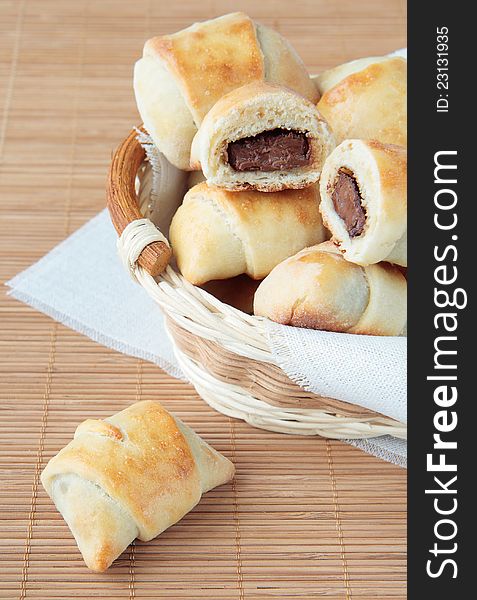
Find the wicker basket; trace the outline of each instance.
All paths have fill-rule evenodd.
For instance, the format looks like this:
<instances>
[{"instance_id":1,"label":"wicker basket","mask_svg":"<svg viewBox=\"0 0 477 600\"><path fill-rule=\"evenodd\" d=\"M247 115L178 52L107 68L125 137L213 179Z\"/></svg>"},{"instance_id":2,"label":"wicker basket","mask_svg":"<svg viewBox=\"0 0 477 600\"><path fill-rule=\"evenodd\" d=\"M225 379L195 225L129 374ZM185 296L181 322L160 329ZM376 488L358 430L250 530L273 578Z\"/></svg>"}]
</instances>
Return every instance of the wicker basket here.
<instances>
[{"instance_id":1,"label":"wicker basket","mask_svg":"<svg viewBox=\"0 0 477 600\"><path fill-rule=\"evenodd\" d=\"M207 292L189 283L168 264L171 252L166 240L141 213L139 207L147 201L151 190L150 177L144 175L145 151L137 139L137 133L134 129L120 146L113 157L108 184L108 206L114 226L119 234L133 276L159 305L166 317L167 329L173 343L176 356L181 368L204 400L215 409L229 416L242 419L254 426L278 432L308 435L319 435L331 438L367 438L389 434L405 440L407 432L406 425L361 407L334 399L322 397L306 391L289 379L276 363L270 349L263 319L246 314L222 302ZM138 194L136 190L136 177L141 170L142 176ZM137 236L137 225L144 226L145 235Z\"/></svg>"}]
</instances>

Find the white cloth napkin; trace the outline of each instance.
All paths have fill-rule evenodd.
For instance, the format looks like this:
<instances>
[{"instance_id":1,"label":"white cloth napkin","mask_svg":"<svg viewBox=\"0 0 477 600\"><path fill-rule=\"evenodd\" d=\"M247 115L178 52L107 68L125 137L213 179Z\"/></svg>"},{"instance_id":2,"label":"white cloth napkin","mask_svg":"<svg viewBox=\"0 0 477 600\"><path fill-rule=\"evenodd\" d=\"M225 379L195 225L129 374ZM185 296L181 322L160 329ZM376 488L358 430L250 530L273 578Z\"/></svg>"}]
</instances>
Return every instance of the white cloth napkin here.
<instances>
[{"instance_id":1,"label":"white cloth napkin","mask_svg":"<svg viewBox=\"0 0 477 600\"><path fill-rule=\"evenodd\" d=\"M166 334L161 311L143 288L133 282L124 269L116 253L116 235L106 210L102 212L60 244L38 262L8 282L13 296L99 343L124 353L153 362L175 377L185 379L175 359L172 346ZM396 348L391 355L383 351L379 340L368 337L350 362L343 359L349 336L311 332L305 333L306 343L296 329L270 324L270 339L275 358L291 378L313 391L361 404L399 418L405 413L405 339L395 340ZM377 439L352 441L353 445L396 464L406 466L406 442L385 436ZM318 357L316 371L303 358L310 350ZM318 350L313 337L323 339Z\"/></svg>"},{"instance_id":2,"label":"white cloth napkin","mask_svg":"<svg viewBox=\"0 0 477 600\"><path fill-rule=\"evenodd\" d=\"M407 337L384 337L325 332L280 325L270 322L268 326L273 352L278 363L288 376L306 390L361 406L403 422L407 422Z\"/></svg>"},{"instance_id":3,"label":"white cloth napkin","mask_svg":"<svg viewBox=\"0 0 477 600\"><path fill-rule=\"evenodd\" d=\"M6 283L11 287L11 295L67 326L89 337L99 343L123 353L147 360L157 364L171 375L185 380L176 360L164 327L162 312L141 286L133 282L125 270L116 252L117 235L110 221L108 211L104 210L36 263Z\"/></svg>"}]
</instances>

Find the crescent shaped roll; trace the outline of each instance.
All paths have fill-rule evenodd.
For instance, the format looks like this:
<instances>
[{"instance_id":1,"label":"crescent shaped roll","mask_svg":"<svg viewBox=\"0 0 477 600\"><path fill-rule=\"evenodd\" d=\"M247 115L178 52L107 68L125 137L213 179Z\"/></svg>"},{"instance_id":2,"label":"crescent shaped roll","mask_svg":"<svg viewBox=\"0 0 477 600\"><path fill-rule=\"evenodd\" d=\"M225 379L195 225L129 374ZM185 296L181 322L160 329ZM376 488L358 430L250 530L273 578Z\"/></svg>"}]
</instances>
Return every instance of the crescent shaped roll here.
<instances>
[{"instance_id":1,"label":"crescent shaped roll","mask_svg":"<svg viewBox=\"0 0 477 600\"><path fill-rule=\"evenodd\" d=\"M64 518L75 538L87 566L97 572L105 571L136 537L144 541L150 540L179 520L198 503L203 493L233 478L234 468L231 462L213 449L188 427L170 414L157 402L145 401L137 403L105 420L87 420L78 426L72 441L49 461L41 476L42 484Z\"/></svg>"},{"instance_id":2,"label":"crescent shaped roll","mask_svg":"<svg viewBox=\"0 0 477 600\"><path fill-rule=\"evenodd\" d=\"M319 192L316 185L303 190L290 190L272 193L248 192L229 192L221 188L210 186L205 182L192 187L185 196L183 203L174 216L170 230L170 240L179 269L186 279L197 286L211 280L231 278L244 273L255 279L263 279L275 265L308 245L321 242L328 237L322 223L319 208Z\"/></svg>"},{"instance_id":3,"label":"crescent shaped roll","mask_svg":"<svg viewBox=\"0 0 477 600\"><path fill-rule=\"evenodd\" d=\"M306 249L276 266L259 286L254 299L254 314L265 317L282 324L329 331L371 335L390 336L400 335L404 332L407 318L407 308L406 304L407 286L406 279L397 267L386 263L362 267L345 261L331 241Z\"/></svg>"},{"instance_id":4,"label":"crescent shaped roll","mask_svg":"<svg viewBox=\"0 0 477 600\"><path fill-rule=\"evenodd\" d=\"M407 267L407 160L406 149L398 146L382 144L376 141L348 140L340 144L328 158L324 166L320 182L321 202L320 208L325 225L331 231L333 239L347 260L362 265L366 265L386 261Z\"/></svg>"},{"instance_id":5,"label":"crescent shaped roll","mask_svg":"<svg viewBox=\"0 0 477 600\"><path fill-rule=\"evenodd\" d=\"M134 88L138 109L145 126L157 146L172 164L183 170L190 170L190 149L193 137L203 118L220 97L236 88L255 81L267 81L288 86L316 103L319 95L301 60L288 42L277 33L266 27L255 23L244 13L236 12L208 21L197 23L172 35L154 37L146 42L142 58L136 63L134 71Z\"/></svg>"},{"instance_id":6,"label":"crescent shaped roll","mask_svg":"<svg viewBox=\"0 0 477 600\"><path fill-rule=\"evenodd\" d=\"M379 57L357 60L337 67L318 76L315 80L318 89L322 91L322 96L317 105L320 112L328 122L335 136L337 144L346 139L375 139L385 143L407 146L407 61L400 57Z\"/></svg>"},{"instance_id":7,"label":"crescent shaped roll","mask_svg":"<svg viewBox=\"0 0 477 600\"><path fill-rule=\"evenodd\" d=\"M265 83L253 83L237 89L222 97L212 108L202 122L192 144L191 159L194 168L201 168L209 184L232 190L253 189L266 192L303 188L318 181L324 161L335 145L333 136L326 122L320 115L314 104L287 88Z\"/></svg>"}]
</instances>

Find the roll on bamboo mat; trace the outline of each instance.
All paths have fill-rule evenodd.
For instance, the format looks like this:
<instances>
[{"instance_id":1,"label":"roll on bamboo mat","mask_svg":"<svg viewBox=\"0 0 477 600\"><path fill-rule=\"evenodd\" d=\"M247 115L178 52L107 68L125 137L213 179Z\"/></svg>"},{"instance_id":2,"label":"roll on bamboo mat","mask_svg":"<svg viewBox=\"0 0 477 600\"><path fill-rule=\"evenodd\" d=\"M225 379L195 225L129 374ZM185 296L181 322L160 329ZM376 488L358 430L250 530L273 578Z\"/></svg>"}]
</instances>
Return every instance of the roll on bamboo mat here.
<instances>
[{"instance_id":1,"label":"roll on bamboo mat","mask_svg":"<svg viewBox=\"0 0 477 600\"><path fill-rule=\"evenodd\" d=\"M213 412L190 387L169 377L153 365L121 355L100 346L7 297L1 289L0 366L1 421L0 426L0 599L112 598L245 599L324 596L331 599L405 598L405 471L367 455L344 443L268 433ZM104 186L111 151L138 120L131 87L132 64L147 37L183 28L191 22L240 8L289 37L312 72L359 56L384 53L405 45L405 1L399 0L353 2L349 0L214 2L147 0L0 0L0 254L2 283L33 262L104 207ZM107 416L140 399L159 399L219 450L232 459L238 468L235 481L206 495L196 509L153 542L133 544L105 575L94 575L85 568L72 537L39 483L39 475L47 460L72 437L75 426L86 417Z\"/></svg>"}]
</instances>

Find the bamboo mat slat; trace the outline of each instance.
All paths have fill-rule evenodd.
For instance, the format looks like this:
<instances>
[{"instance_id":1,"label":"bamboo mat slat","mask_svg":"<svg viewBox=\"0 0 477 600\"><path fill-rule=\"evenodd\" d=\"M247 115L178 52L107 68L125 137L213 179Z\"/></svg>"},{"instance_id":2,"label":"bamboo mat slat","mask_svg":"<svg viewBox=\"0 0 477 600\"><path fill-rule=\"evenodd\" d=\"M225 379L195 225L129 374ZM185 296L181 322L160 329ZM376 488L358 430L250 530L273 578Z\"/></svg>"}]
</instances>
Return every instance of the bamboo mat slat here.
<instances>
[{"instance_id":1,"label":"bamboo mat slat","mask_svg":"<svg viewBox=\"0 0 477 600\"><path fill-rule=\"evenodd\" d=\"M381 600L405 598L406 556L406 472L341 443L264 432L211 411L189 386L166 375L155 366L105 349L8 297L2 287L0 303L0 599L40 600L102 598L121 599L150 598L244 600L326 597L330 599L377 598ZM404 0L345 0L213 1L207 2L151 0L0 0L0 275L2 283L32 263L104 207L104 187L111 151L138 119L131 87L132 65L147 37L183 28L191 22L241 8L290 38L312 73L359 56L385 53L405 45L406 8ZM39 475L47 460L70 440L76 425L85 418L107 416L140 399L158 399L237 464L236 481L207 494L199 505L178 524L150 543L135 542L105 575L91 574L84 566L71 534L41 487Z\"/></svg>"}]
</instances>

